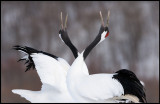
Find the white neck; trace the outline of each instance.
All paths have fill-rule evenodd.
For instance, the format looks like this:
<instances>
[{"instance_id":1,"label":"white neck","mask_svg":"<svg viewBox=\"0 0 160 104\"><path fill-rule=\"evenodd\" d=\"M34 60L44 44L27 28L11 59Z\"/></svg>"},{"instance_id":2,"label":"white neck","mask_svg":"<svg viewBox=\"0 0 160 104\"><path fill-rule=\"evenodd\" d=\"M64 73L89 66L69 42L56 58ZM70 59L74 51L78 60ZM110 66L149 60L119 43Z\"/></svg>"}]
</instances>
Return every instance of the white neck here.
<instances>
[{"instance_id":1,"label":"white neck","mask_svg":"<svg viewBox=\"0 0 160 104\"><path fill-rule=\"evenodd\" d=\"M68 69L67 77L70 77L74 76L72 77L77 76L85 75L84 72L86 70L88 70L87 66L85 70L83 70L83 65L85 64L83 56L84 50L82 53L78 55L78 56L72 64L69 70ZM73 73L73 74L72 75L72 73ZM71 80L72 80L72 79L71 78Z\"/></svg>"}]
</instances>

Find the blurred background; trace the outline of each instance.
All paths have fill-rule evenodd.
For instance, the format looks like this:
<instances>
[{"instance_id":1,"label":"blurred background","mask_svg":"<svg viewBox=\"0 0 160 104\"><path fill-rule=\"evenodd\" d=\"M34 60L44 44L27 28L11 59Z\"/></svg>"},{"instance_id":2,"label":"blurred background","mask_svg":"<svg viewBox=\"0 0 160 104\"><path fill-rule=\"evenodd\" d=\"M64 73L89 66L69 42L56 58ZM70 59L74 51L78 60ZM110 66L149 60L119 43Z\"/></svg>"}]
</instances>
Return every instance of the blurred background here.
<instances>
[{"instance_id":1,"label":"blurred background","mask_svg":"<svg viewBox=\"0 0 160 104\"><path fill-rule=\"evenodd\" d=\"M101 11L104 18L104 22L106 23L107 11L109 8L111 13L109 23L110 34L108 38L103 42L94 48L86 59L86 63L89 69L89 74L102 73L112 73L120 69L125 68L130 70L134 72L140 80L141 80L145 83L146 95L148 102L159 103L159 1L140 1L124 2L120 1L116 2L112 1L92 1L84 2L80 1L76 2L72 1L67 2L53 1L2 1L1 4L1 102L6 103L10 102L15 103L19 102L24 103L28 101L18 95L13 94L11 91L13 89L25 89L38 91L41 87L41 83L38 75L37 74L36 70L31 70L27 72L24 72L26 68L23 62L16 62L21 56L19 52L12 50L12 46L17 45L29 46L34 48L40 50L50 53L63 58L67 60L71 65L74 60L73 54L67 46L63 44L59 38L58 33L60 29L60 12L62 11L64 17L68 12L68 21L67 28L69 36L74 45L78 48L79 52L86 48L94 39L98 33L100 28L101 23L99 13Z\"/></svg>"}]
</instances>

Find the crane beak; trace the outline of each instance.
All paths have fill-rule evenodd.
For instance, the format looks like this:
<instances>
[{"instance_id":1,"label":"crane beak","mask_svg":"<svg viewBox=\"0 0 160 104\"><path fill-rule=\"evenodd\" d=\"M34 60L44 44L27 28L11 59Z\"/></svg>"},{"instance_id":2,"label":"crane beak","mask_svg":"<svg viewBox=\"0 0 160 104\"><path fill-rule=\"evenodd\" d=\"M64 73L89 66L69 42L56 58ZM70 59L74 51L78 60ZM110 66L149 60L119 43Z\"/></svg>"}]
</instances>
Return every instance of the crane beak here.
<instances>
[{"instance_id":1,"label":"crane beak","mask_svg":"<svg viewBox=\"0 0 160 104\"><path fill-rule=\"evenodd\" d=\"M101 10L100 12L101 24L102 27L105 27L104 24L103 16L102 15ZM107 28L109 24L110 11L109 9L108 11L107 20L106 26Z\"/></svg>"},{"instance_id":2,"label":"crane beak","mask_svg":"<svg viewBox=\"0 0 160 104\"><path fill-rule=\"evenodd\" d=\"M66 16L65 20L65 24L63 26L63 20L62 11L61 14L61 26L62 30L65 30L67 28L67 24L68 14Z\"/></svg>"}]
</instances>

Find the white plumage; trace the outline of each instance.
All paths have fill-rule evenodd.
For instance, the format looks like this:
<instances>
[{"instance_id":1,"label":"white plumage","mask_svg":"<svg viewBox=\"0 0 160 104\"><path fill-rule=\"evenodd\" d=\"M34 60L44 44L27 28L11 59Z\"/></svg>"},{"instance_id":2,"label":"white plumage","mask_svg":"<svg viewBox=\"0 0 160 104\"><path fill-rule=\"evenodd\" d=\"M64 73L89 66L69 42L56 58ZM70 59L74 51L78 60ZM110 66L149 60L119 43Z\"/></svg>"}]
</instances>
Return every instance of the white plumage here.
<instances>
[{"instance_id":1,"label":"white plumage","mask_svg":"<svg viewBox=\"0 0 160 104\"><path fill-rule=\"evenodd\" d=\"M21 89L16 89L12 90L12 92L19 95L32 103L43 103L41 102L48 103L60 103L58 102L64 103L68 102L68 103L72 102L70 103L74 102L73 100L68 93L65 93L65 91L62 92L57 89L60 89L53 86L47 84L43 84L41 90L39 91L33 91Z\"/></svg>"},{"instance_id":2,"label":"white plumage","mask_svg":"<svg viewBox=\"0 0 160 104\"><path fill-rule=\"evenodd\" d=\"M67 85L72 96L73 97L79 102L108 102L108 99L116 96L120 96L125 93L122 86L117 80L113 79L113 75L115 74L105 74L107 73L99 74L87 75L83 74L82 70L82 65L84 64L83 53L82 54L78 56L78 57L73 63L67 75Z\"/></svg>"},{"instance_id":3,"label":"white plumage","mask_svg":"<svg viewBox=\"0 0 160 104\"><path fill-rule=\"evenodd\" d=\"M73 102L73 100L68 91L66 85L66 77L67 71L70 66L64 59L60 58L58 58L58 61L55 59L49 56L42 53L33 53L31 56L35 64L35 67L42 83L42 86L41 91L37 91L23 90L12 90L12 92L20 95L25 98L31 102L37 103L40 102Z\"/></svg>"}]
</instances>

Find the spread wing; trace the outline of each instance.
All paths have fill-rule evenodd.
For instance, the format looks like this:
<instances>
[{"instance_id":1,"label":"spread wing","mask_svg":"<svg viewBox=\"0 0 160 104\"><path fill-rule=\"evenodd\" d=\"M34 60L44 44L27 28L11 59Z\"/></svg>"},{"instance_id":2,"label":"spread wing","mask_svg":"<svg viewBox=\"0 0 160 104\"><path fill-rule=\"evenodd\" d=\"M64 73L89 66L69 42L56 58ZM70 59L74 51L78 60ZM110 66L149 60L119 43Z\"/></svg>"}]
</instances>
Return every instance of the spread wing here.
<instances>
[{"instance_id":1,"label":"spread wing","mask_svg":"<svg viewBox=\"0 0 160 104\"><path fill-rule=\"evenodd\" d=\"M27 64L26 69L26 71L30 70L32 68L37 70L39 76L42 83L43 84L45 83L54 86L62 87L65 83L67 71L69 69L70 65L63 59L51 54L31 48L26 46L22 47L17 45L18 46L14 46L13 49L20 51L26 54L25 55L25 56L20 59L19 61L25 60L26 61L25 64Z\"/></svg>"}]
</instances>

